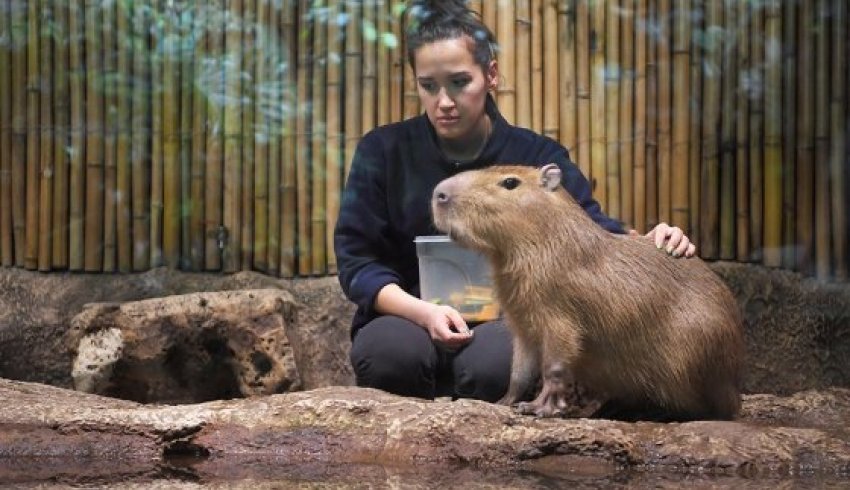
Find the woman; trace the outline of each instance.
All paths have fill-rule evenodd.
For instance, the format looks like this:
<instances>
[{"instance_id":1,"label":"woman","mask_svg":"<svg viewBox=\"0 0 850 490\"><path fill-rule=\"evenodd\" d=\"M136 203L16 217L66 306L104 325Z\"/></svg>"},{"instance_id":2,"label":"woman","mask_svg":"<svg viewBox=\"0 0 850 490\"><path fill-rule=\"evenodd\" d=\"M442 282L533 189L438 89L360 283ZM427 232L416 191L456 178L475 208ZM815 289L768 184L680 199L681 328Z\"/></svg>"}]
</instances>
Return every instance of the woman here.
<instances>
[{"instance_id":1,"label":"woman","mask_svg":"<svg viewBox=\"0 0 850 490\"><path fill-rule=\"evenodd\" d=\"M341 287L358 308L353 321L351 359L358 384L402 395L430 398L443 395L497 401L508 387L511 358L511 336L502 321L485 322L470 329L456 310L449 306L420 301L415 236L436 234L430 215L430 195L438 182L461 171L503 163L521 163L537 166L553 162L561 167L564 186L598 224L612 233L626 233L621 224L604 215L592 195L588 181L571 161L565 148L550 138L510 125L500 114L490 93L497 88L498 65L493 55L494 35L461 1L415 1L409 10L407 38L408 60L415 74L423 115L375 129L364 136L358 145L347 181L335 233L335 244ZM661 223L646 235L674 256L692 256L696 249L680 229Z\"/></svg>"}]
</instances>

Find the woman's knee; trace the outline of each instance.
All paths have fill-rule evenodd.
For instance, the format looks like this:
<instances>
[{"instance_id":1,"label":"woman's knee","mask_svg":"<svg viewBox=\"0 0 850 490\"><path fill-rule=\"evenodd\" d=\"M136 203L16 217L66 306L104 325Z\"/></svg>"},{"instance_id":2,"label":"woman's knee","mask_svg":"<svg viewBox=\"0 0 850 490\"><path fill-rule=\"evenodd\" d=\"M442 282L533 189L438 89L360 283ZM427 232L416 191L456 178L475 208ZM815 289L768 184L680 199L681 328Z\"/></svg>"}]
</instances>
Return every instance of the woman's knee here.
<instances>
[{"instance_id":1,"label":"woman's knee","mask_svg":"<svg viewBox=\"0 0 850 490\"><path fill-rule=\"evenodd\" d=\"M493 402L499 400L506 392L509 384L512 352L512 336L503 322L489 322L474 328L474 340L455 357L454 364L455 388L456 396L463 398L473 398Z\"/></svg>"},{"instance_id":2,"label":"woman's knee","mask_svg":"<svg viewBox=\"0 0 850 490\"><path fill-rule=\"evenodd\" d=\"M358 386L372 387L400 395L433 398L434 394L437 357L435 348L428 334L420 327L399 317L385 316L374 320L360 329L353 339L350 358Z\"/></svg>"}]
</instances>

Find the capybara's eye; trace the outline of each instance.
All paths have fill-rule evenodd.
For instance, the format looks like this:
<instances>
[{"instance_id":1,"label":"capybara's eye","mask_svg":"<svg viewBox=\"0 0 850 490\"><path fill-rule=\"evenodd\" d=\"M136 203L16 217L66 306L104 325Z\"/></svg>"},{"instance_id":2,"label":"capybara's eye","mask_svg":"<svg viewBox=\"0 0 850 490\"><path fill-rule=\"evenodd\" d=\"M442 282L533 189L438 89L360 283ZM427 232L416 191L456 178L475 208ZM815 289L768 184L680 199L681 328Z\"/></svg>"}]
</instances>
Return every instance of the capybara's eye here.
<instances>
[{"instance_id":1,"label":"capybara's eye","mask_svg":"<svg viewBox=\"0 0 850 490\"><path fill-rule=\"evenodd\" d=\"M521 182L518 178L512 177L507 177L498 184L506 189L512 190L519 186Z\"/></svg>"}]
</instances>

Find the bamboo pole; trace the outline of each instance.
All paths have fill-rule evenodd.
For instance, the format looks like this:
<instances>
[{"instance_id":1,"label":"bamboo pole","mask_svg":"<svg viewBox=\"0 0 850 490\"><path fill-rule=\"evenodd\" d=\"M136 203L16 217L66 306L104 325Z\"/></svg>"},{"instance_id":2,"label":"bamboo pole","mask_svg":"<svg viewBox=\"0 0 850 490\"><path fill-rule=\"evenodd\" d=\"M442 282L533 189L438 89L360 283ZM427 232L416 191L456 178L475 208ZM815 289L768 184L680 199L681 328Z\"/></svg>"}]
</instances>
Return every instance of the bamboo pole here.
<instances>
[{"instance_id":1,"label":"bamboo pole","mask_svg":"<svg viewBox=\"0 0 850 490\"><path fill-rule=\"evenodd\" d=\"M255 179L258 163L254 161L257 128L255 124L257 108L256 103L256 90L258 83L256 76L256 54L263 57L264 53L256 51L256 0L243 0L243 11L240 26L242 39L241 48L242 71L243 75L240 98L240 104L242 120L240 134L241 148L239 148L241 163L241 202L237 204L240 215L241 237L240 256L238 268L249 271L253 264L255 226L261 224L255 222L254 213L255 209L254 196ZM263 168L264 178L267 171ZM262 150L267 154L267 147ZM267 164L267 158L262 164Z\"/></svg>"},{"instance_id":2,"label":"bamboo pole","mask_svg":"<svg viewBox=\"0 0 850 490\"><path fill-rule=\"evenodd\" d=\"M189 268L194 271L204 270L205 260L205 164L207 149L207 139L211 138L207 130L207 108L209 104L205 94L209 92L211 83L205 76L209 69L207 44L210 40L209 29L210 6L199 0L194 2L193 27L193 38L194 56L198 61L190 85L193 98L191 181L190 182L190 237Z\"/></svg>"},{"instance_id":3,"label":"bamboo pole","mask_svg":"<svg viewBox=\"0 0 850 490\"><path fill-rule=\"evenodd\" d=\"M604 206L608 203L606 165L607 161L605 124L607 119L606 114L605 85L605 61L606 45L605 24L606 2L595 2L591 4L590 19L591 39L596 41L590 45L591 81L591 127L590 131L591 159L591 167L590 178L593 194L597 201Z\"/></svg>"},{"instance_id":4,"label":"bamboo pole","mask_svg":"<svg viewBox=\"0 0 850 490\"><path fill-rule=\"evenodd\" d=\"M270 205L275 206L275 221L270 227L274 242L274 249L270 251L270 265L276 276L281 276L292 271L293 266L296 200L294 194L295 172L295 153L294 140L295 118L297 104L293 103L296 86L296 50L298 46L295 36L296 29L291 25L295 14L295 5L280 8L274 7L276 20L275 24L278 31L274 38L277 43L277 60L275 64L275 74L282 82L277 93L280 118L276 120L279 148L272 161L276 164L278 177L276 181L269 183L274 186L270 189Z\"/></svg>"},{"instance_id":5,"label":"bamboo pole","mask_svg":"<svg viewBox=\"0 0 850 490\"><path fill-rule=\"evenodd\" d=\"M702 100L703 90L703 60L702 53L699 43L690 42L690 70L689 103L691 108L688 122L689 128L688 175L688 198L690 210L687 232L692 243L699 244L702 240L700 221L701 217L701 192L702 188L701 161L702 161L700 136L702 131L701 118L704 105ZM690 29L700 32L704 32L704 18L705 4L704 0L691 0L691 11L692 19ZM698 250L698 254L703 251Z\"/></svg>"},{"instance_id":6,"label":"bamboo pole","mask_svg":"<svg viewBox=\"0 0 850 490\"><path fill-rule=\"evenodd\" d=\"M324 274L326 265L326 235L325 228L327 223L326 202L326 188L327 170L326 165L327 151L326 147L327 131L327 102L328 22L326 18L317 17L314 22L312 81L312 121L311 142L312 146L311 171L311 198L310 217L311 235L310 248L304 251L311 254L310 268L300 269L299 273L316 275Z\"/></svg>"},{"instance_id":7,"label":"bamboo pole","mask_svg":"<svg viewBox=\"0 0 850 490\"><path fill-rule=\"evenodd\" d=\"M125 273L132 271L132 212L130 199L132 195L131 162L131 155L132 134L131 130L132 82L132 58L131 3L118 3L116 7L117 71L117 118L116 127L117 131L116 152L116 191L115 195L117 263L118 270Z\"/></svg>"},{"instance_id":8,"label":"bamboo pole","mask_svg":"<svg viewBox=\"0 0 850 490\"><path fill-rule=\"evenodd\" d=\"M415 117L419 112L419 104L418 89L413 68L410 64L403 61L401 63L403 69L401 70L403 79L402 82L403 95L402 106L402 118L405 119ZM402 38L402 47L401 52L406 54L406 44Z\"/></svg>"},{"instance_id":9,"label":"bamboo pole","mask_svg":"<svg viewBox=\"0 0 850 490\"><path fill-rule=\"evenodd\" d=\"M751 244L749 261L761 262L763 257L764 201L763 185L764 181L763 172L764 138L764 90L757 90L750 97L749 134L750 149L749 154L749 177L750 189L749 193L750 213L751 218L749 235ZM760 3L751 6L749 30L751 38L750 56L753 75L759 80L765 80L764 53L764 5Z\"/></svg>"},{"instance_id":10,"label":"bamboo pole","mask_svg":"<svg viewBox=\"0 0 850 490\"><path fill-rule=\"evenodd\" d=\"M532 68L533 53L532 46L532 25L530 0L515 0L515 20L514 24L515 34L515 45L514 49L522 53L532 53L532 55L515 56L516 64L515 68L516 78L516 125L526 128L532 128L533 124L532 115ZM557 51L553 51L556 56Z\"/></svg>"},{"instance_id":11,"label":"bamboo pole","mask_svg":"<svg viewBox=\"0 0 850 490\"><path fill-rule=\"evenodd\" d=\"M390 43L396 40L391 37L390 25L391 21L389 2L380 1L376 6L377 11L376 16L377 31L375 40L377 61L377 86L378 90L377 103L377 125L384 125L391 122L391 95L390 91L391 83L391 65L393 61L390 54Z\"/></svg>"},{"instance_id":12,"label":"bamboo pole","mask_svg":"<svg viewBox=\"0 0 850 490\"><path fill-rule=\"evenodd\" d=\"M671 188L673 184L672 179L672 127L673 107L671 54L672 24L670 20L672 15L671 0L658 0L659 38L656 46L657 54L657 113L657 141L658 217L661 222L672 222L672 201Z\"/></svg>"},{"instance_id":13,"label":"bamboo pole","mask_svg":"<svg viewBox=\"0 0 850 490\"><path fill-rule=\"evenodd\" d=\"M634 49L635 43L634 27L636 19L635 14L635 0L621 0L621 36L618 41L620 45L621 62L619 100L619 109L620 142L619 161L614 163L620 166L621 179L620 218L629 228L634 228L634 99L635 69Z\"/></svg>"},{"instance_id":14,"label":"bamboo pole","mask_svg":"<svg viewBox=\"0 0 850 490\"><path fill-rule=\"evenodd\" d=\"M230 0L227 5L227 18L225 26L225 37L224 58L226 62L224 73L225 80L224 135L223 224L228 236L222 255L222 271L230 273L240 270L242 235L240 207L242 203L242 160L241 156L242 146L242 112L240 104L242 89L243 60L241 51L243 0Z\"/></svg>"},{"instance_id":15,"label":"bamboo pole","mask_svg":"<svg viewBox=\"0 0 850 490\"><path fill-rule=\"evenodd\" d=\"M404 84L403 86L406 60L403 42L403 27L402 10L395 8L395 4L388 2L388 8L390 36L387 36L388 41L392 39L389 52L390 60L390 121L398 121L402 119L403 115Z\"/></svg>"},{"instance_id":16,"label":"bamboo pole","mask_svg":"<svg viewBox=\"0 0 850 490\"><path fill-rule=\"evenodd\" d=\"M374 88L375 78L373 54L374 50L374 42L364 41L358 19L365 17L367 25L370 21L368 16L374 16L374 2L365 2L361 13L357 3L348 4L346 29L344 33L345 39L344 49L345 53L344 61L345 93L340 90L337 95L345 101L345 116L343 134L344 153L343 158L344 164L343 171L347 174L351 164L356 146L364 129L369 128L374 124ZM332 227L335 222L339 206L338 197L341 181L336 180L329 185L328 191L337 194L335 202L328 202L331 225L328 230L328 244L332 244ZM334 179L340 173L340 169L333 167ZM362 97L350 95L362 93Z\"/></svg>"},{"instance_id":17,"label":"bamboo pole","mask_svg":"<svg viewBox=\"0 0 850 490\"><path fill-rule=\"evenodd\" d=\"M309 30L296 39L296 33L301 32L296 23L295 8L285 8L282 12L283 39L285 51L283 51L285 67L284 76L284 94L285 106L292 107L283 114L280 199L282 208L280 228L280 276L285 277L293 277L296 272L297 219L299 206L296 184L300 181L296 171L299 167L297 163L300 159L296 150L296 133L301 120L298 104L300 100L292 95L300 95L302 69L298 50L303 45L299 39L309 36Z\"/></svg>"},{"instance_id":18,"label":"bamboo pole","mask_svg":"<svg viewBox=\"0 0 850 490\"><path fill-rule=\"evenodd\" d=\"M12 164L11 174L12 190L12 216L14 259L14 264L18 267L24 267L26 219L26 143L27 135L26 131L27 113L26 109L27 85L27 53L26 49L27 21L26 11L22 8L12 9L10 16L12 48L11 58L12 72L11 78L12 96L12 140L11 144Z\"/></svg>"},{"instance_id":19,"label":"bamboo pole","mask_svg":"<svg viewBox=\"0 0 850 490\"><path fill-rule=\"evenodd\" d=\"M796 196L796 163L797 129L798 122L796 109L798 88L797 71L797 46L798 8L800 3L796 0L781 2L781 28L782 57L777 59L782 63L781 79L782 123L780 127L782 132L782 159L781 164L782 210L772 211L782 213L782 229L780 230L781 262L781 267L793 270L796 266L796 223L797 219ZM765 42L765 50L770 45Z\"/></svg>"},{"instance_id":20,"label":"bamboo pole","mask_svg":"<svg viewBox=\"0 0 850 490\"><path fill-rule=\"evenodd\" d=\"M178 268L185 270L191 268L192 235L191 230L192 220L191 215L193 204L191 195L193 147L192 146L194 118L194 88L196 46L195 19L194 15L196 2L192 0L187 0L179 5L180 16L178 26L179 37L177 41L177 55L179 62L179 71L178 84L180 95L180 108L179 173L179 205L177 209L179 224L179 251Z\"/></svg>"},{"instance_id":21,"label":"bamboo pole","mask_svg":"<svg viewBox=\"0 0 850 490\"><path fill-rule=\"evenodd\" d=\"M134 2L132 23L133 35L133 71L132 120L133 131L132 138L131 184L132 188L132 237L133 247L132 270L143 271L148 269L150 264L150 194L149 194L151 146L153 135L151 134L152 114L150 101L153 93L150 77L150 63L151 59L149 35L150 21L147 5Z\"/></svg>"},{"instance_id":22,"label":"bamboo pole","mask_svg":"<svg viewBox=\"0 0 850 490\"><path fill-rule=\"evenodd\" d=\"M84 16L82 0L72 0L69 6L69 82L71 106L71 128L69 174L69 209L68 268L72 271L82 270L84 265L84 213L85 191L85 136L86 128L84 99L85 81L84 56Z\"/></svg>"},{"instance_id":23,"label":"bamboo pole","mask_svg":"<svg viewBox=\"0 0 850 490\"><path fill-rule=\"evenodd\" d=\"M577 69L576 88L577 110L577 132L575 146L579 167L585 177L592 182L591 165L591 105L590 29L589 6L588 0L576 0L576 59Z\"/></svg>"},{"instance_id":24,"label":"bamboo pole","mask_svg":"<svg viewBox=\"0 0 850 490\"><path fill-rule=\"evenodd\" d=\"M256 50L257 55L254 62L256 97L254 106L253 135L254 144L253 161L254 168L253 183L253 227L252 262L248 262L243 265L252 265L255 270L268 272L269 256L269 194L268 181L272 172L271 159L271 142L279 136L272 130L273 117L267 114L268 108L273 107L275 91L270 88L273 78L271 69L274 65L274 51L272 33L272 14L270 2L266 0L257 0L256 5L256 30L254 46L246 45L246 51Z\"/></svg>"},{"instance_id":25,"label":"bamboo pole","mask_svg":"<svg viewBox=\"0 0 850 490\"><path fill-rule=\"evenodd\" d=\"M297 101L298 106L297 133L297 165L296 172L297 220L295 265L293 275L307 275L311 270L311 241L312 237L310 216L311 210L310 174L311 166L310 125L311 117L309 100L311 96L311 84L313 59L313 49L314 21L309 15L309 0L299 0L298 44Z\"/></svg>"},{"instance_id":26,"label":"bamboo pole","mask_svg":"<svg viewBox=\"0 0 850 490\"><path fill-rule=\"evenodd\" d=\"M39 139L40 143L39 156L38 182L39 186L38 223L37 233L38 241L37 266L40 271L50 271L52 267L52 223L53 207L54 145L55 141L53 95L54 88L53 71L53 49L52 45L54 14L50 0L42 0L39 4L41 28L38 33L39 37L38 41L40 72L39 76L40 80L39 107L40 111L39 124L40 132Z\"/></svg>"},{"instance_id":27,"label":"bamboo pole","mask_svg":"<svg viewBox=\"0 0 850 490\"><path fill-rule=\"evenodd\" d=\"M500 87L497 91L497 99L501 114L509 123L517 123L517 104L516 93L517 81L516 30L515 20L516 16L515 2L511 0L497 0L498 8L496 15L496 35L500 46L499 59L500 73L502 82Z\"/></svg>"},{"instance_id":28,"label":"bamboo pole","mask_svg":"<svg viewBox=\"0 0 850 490\"><path fill-rule=\"evenodd\" d=\"M163 0L155 0L152 4L155 16L152 23L151 43L150 86L151 108L151 130L152 134L151 149L150 190L150 267L158 267L163 265L163 220L164 202L163 178L165 135L163 126L165 117L163 105L164 92L163 75L165 49L164 44Z\"/></svg>"},{"instance_id":29,"label":"bamboo pole","mask_svg":"<svg viewBox=\"0 0 850 490\"><path fill-rule=\"evenodd\" d=\"M482 19L485 24L492 32L496 33L497 27L497 13L500 6L499 1L487 0L481 0L481 11Z\"/></svg>"},{"instance_id":30,"label":"bamboo pole","mask_svg":"<svg viewBox=\"0 0 850 490\"><path fill-rule=\"evenodd\" d=\"M224 121L223 99L225 95L224 74L224 20L216 14L224 11L224 0L213 0L208 11L210 14L206 20L208 58L211 62L206 70L205 79L210 95L207 99L207 111L208 129L206 133L206 149L204 204L205 242L204 265L206 270L220 270L222 266L222 253L227 241L227 231L224 227L222 204L223 179Z\"/></svg>"},{"instance_id":31,"label":"bamboo pole","mask_svg":"<svg viewBox=\"0 0 850 490\"><path fill-rule=\"evenodd\" d=\"M0 66L10 68L0 71L0 264L5 267L11 267L14 263L14 250L12 208L12 107L12 59L11 54L14 48L12 37L12 31L10 7L8 0L1 0L0 5L0 31L8 36L7 47L0 48Z\"/></svg>"},{"instance_id":32,"label":"bamboo pole","mask_svg":"<svg viewBox=\"0 0 850 490\"><path fill-rule=\"evenodd\" d=\"M577 87L577 70L576 59L577 55L576 34L576 0L560 0L558 4L558 36L557 34L559 57L559 98L562 106L558 112L560 133L559 138L561 142L568 150L573 160L578 156L576 151L578 134L577 119L578 110ZM536 84L535 93L542 93L542 82L539 89Z\"/></svg>"},{"instance_id":33,"label":"bamboo pole","mask_svg":"<svg viewBox=\"0 0 850 490\"><path fill-rule=\"evenodd\" d=\"M354 42L362 45L363 58L361 79L362 101L362 113L358 137L376 126L377 122L377 100L376 96L377 88L377 69L376 56L377 52L376 45L377 40L376 23L376 16L377 0L363 0L363 30L360 37L355 40L346 39L346 46L347 50L350 42ZM346 177L349 173L352 158L347 152L344 159Z\"/></svg>"},{"instance_id":34,"label":"bamboo pole","mask_svg":"<svg viewBox=\"0 0 850 490\"><path fill-rule=\"evenodd\" d=\"M113 272L117 267L117 210L116 206L117 186L117 108L118 101L116 95L117 86L115 82L116 73L117 51L115 29L116 20L114 3L108 2L101 5L102 17L101 47L103 64L101 89L103 93L103 159L104 181L103 220L103 256L101 270L105 272Z\"/></svg>"},{"instance_id":35,"label":"bamboo pole","mask_svg":"<svg viewBox=\"0 0 850 490\"><path fill-rule=\"evenodd\" d=\"M100 2L96 0L86 0L85 21L86 37L85 41L86 77L86 160L86 180L84 264L85 270L90 272L101 271L103 266L103 249L104 157L103 153L104 133L103 95L100 86L103 76L100 28L102 20Z\"/></svg>"},{"instance_id":36,"label":"bamboo pole","mask_svg":"<svg viewBox=\"0 0 850 490\"><path fill-rule=\"evenodd\" d=\"M647 40L649 33L647 28L648 22L648 9L647 0L636 0L635 58L634 101L634 172L633 176L634 186L634 208L632 225L634 229L640 232L645 232L647 228L646 220L647 212L646 192L647 126Z\"/></svg>"},{"instance_id":37,"label":"bamboo pole","mask_svg":"<svg viewBox=\"0 0 850 490\"><path fill-rule=\"evenodd\" d=\"M848 174L846 166L848 161L847 144L848 104L847 69L848 65L846 56L848 40L845 34L849 31L848 26L848 6L846 2L837 2L832 17L832 53L831 66L832 70L830 106L830 136L831 146L830 155L831 211L832 243L835 279L846 282L848 278L848 231L847 210L848 200L846 183Z\"/></svg>"},{"instance_id":38,"label":"bamboo pole","mask_svg":"<svg viewBox=\"0 0 850 490\"><path fill-rule=\"evenodd\" d=\"M749 199L749 152L750 148L749 135L749 105L751 92L743 87L738 87L736 91L735 112L736 151L734 164L735 206L734 214L735 224L735 256L738 261L747 261L750 255L749 227L751 221ZM739 84L740 74L749 73L753 68L750 56L750 43L749 32L750 4L743 2L735 6L731 11L734 16L734 24L736 29L737 63L735 74L735 81Z\"/></svg>"},{"instance_id":39,"label":"bamboo pole","mask_svg":"<svg viewBox=\"0 0 850 490\"><path fill-rule=\"evenodd\" d=\"M620 181L621 177L620 166L621 162L620 151L619 115L620 87L622 72L622 61L620 57L620 22L621 0L607 0L605 8L605 40L604 62L605 134L606 147L605 152L605 184L607 196L606 210L608 215L616 219L621 219L621 190Z\"/></svg>"},{"instance_id":40,"label":"bamboo pole","mask_svg":"<svg viewBox=\"0 0 850 490\"><path fill-rule=\"evenodd\" d=\"M782 262L781 248L782 244L783 210L782 133L782 93L781 60L775 46L781 44L782 22L780 0L771 0L766 3L765 20L765 124L764 183L764 264L768 266L779 266ZM773 46L770 50L767 46Z\"/></svg>"},{"instance_id":41,"label":"bamboo pole","mask_svg":"<svg viewBox=\"0 0 850 490\"><path fill-rule=\"evenodd\" d=\"M561 99L555 95L560 93L560 83L558 23L559 19L557 7L557 1L546 0L543 5L544 9L542 17L543 27L544 41L543 39L544 61L543 59L545 74L542 92L538 91L530 95L542 94L542 98L537 104L543 103L543 134L552 138L557 141L560 137L560 123ZM517 58L528 58L521 53L517 53ZM522 103L518 98L518 110ZM533 87L529 87L530 92Z\"/></svg>"},{"instance_id":42,"label":"bamboo pole","mask_svg":"<svg viewBox=\"0 0 850 490\"><path fill-rule=\"evenodd\" d=\"M328 26L327 48L326 119L325 160L320 164L324 165L326 220L322 231L325 235L322 241L325 251L328 273L336 273L336 264L333 252L333 227L339 212L339 201L340 183L344 166L341 160L351 134L359 132L360 110L354 111L350 99L361 101L357 96L344 98L349 104L345 111L345 119L341 120L342 76L346 76L347 93L359 94L362 90L359 69L362 59L359 52L355 55L349 51L348 40L359 35L357 15L350 10L354 7L350 5L345 25L341 29L336 19L341 18L341 12L331 10ZM343 45L343 35L346 41ZM350 79L348 73L353 75Z\"/></svg>"},{"instance_id":43,"label":"bamboo pole","mask_svg":"<svg viewBox=\"0 0 850 490\"><path fill-rule=\"evenodd\" d=\"M266 32L266 45L268 49L266 74L269 79L270 85L263 102L266 112L266 130L269 137L268 152L268 181L260 185L265 185L267 200L267 226L266 259L265 272L274 277L280 273L280 243L281 203L280 196L281 174L282 118L286 116L286 111L283 107L285 101L283 97L286 81L283 70L288 70L287 66L281 64L281 8L292 8L287 6L268 1L268 16Z\"/></svg>"},{"instance_id":44,"label":"bamboo pole","mask_svg":"<svg viewBox=\"0 0 850 490\"><path fill-rule=\"evenodd\" d=\"M735 92L737 83L736 68L736 50L733 43L740 42L735 34L724 34L721 44L723 51L721 70L721 109L720 172L721 183L720 196L720 258L731 261L735 256L735 197L736 193L735 182L735 156L737 143L735 139ZM736 32L737 22L735 18L736 10L733 3L729 2L723 7L723 32L728 33Z\"/></svg>"},{"instance_id":45,"label":"bamboo pole","mask_svg":"<svg viewBox=\"0 0 850 490\"><path fill-rule=\"evenodd\" d=\"M658 182L657 176L658 172L658 76L657 50L658 44L657 33L652 30L647 30L646 107L646 151L645 172L646 230L654 228L658 223L658 194L657 190ZM658 21L658 0L648 0L647 17L649 21L647 25L654 26Z\"/></svg>"},{"instance_id":46,"label":"bamboo pole","mask_svg":"<svg viewBox=\"0 0 850 490\"><path fill-rule=\"evenodd\" d=\"M815 103L818 110L815 115L814 153L815 157L814 164L814 199L815 271L817 278L828 279L831 275L832 269L830 248L832 240L831 235L839 231L830 229L831 222L830 155L830 96L830 71L829 46L830 36L829 3L834 4L842 2L827 2L827 0L818 0L813 27L815 31Z\"/></svg>"},{"instance_id":47,"label":"bamboo pole","mask_svg":"<svg viewBox=\"0 0 850 490\"><path fill-rule=\"evenodd\" d=\"M53 211L51 219L51 266L56 269L66 269L68 265L68 206L69 188L68 175L69 155L66 150L69 144L69 119L70 115L68 75L69 48L68 3L54 4L54 27L53 34L54 70L54 130L53 153Z\"/></svg>"},{"instance_id":48,"label":"bamboo pole","mask_svg":"<svg viewBox=\"0 0 850 490\"><path fill-rule=\"evenodd\" d=\"M690 233L690 223L689 180L690 114L692 110L690 104L690 42L692 37L691 26L691 0L676 0L673 14L672 85L672 93L673 99L671 157L671 212L670 219L672 224L680 227Z\"/></svg>"},{"instance_id":49,"label":"bamboo pole","mask_svg":"<svg viewBox=\"0 0 850 490\"><path fill-rule=\"evenodd\" d=\"M39 59L39 1L32 1L28 3L27 16L27 32L26 105L27 109L26 166L26 220L24 266L28 269L36 269L38 265L39 232L39 215L40 165L39 152L40 148L39 111L41 77Z\"/></svg>"},{"instance_id":50,"label":"bamboo pole","mask_svg":"<svg viewBox=\"0 0 850 490\"><path fill-rule=\"evenodd\" d=\"M800 4L798 20L799 24L797 31L798 41L797 76L798 88L796 101L798 117L796 149L796 238L797 254L795 268L807 276L814 272L813 262L814 254L814 174L815 98L814 59L815 55L814 42L814 7L811 2L804 2Z\"/></svg>"},{"instance_id":51,"label":"bamboo pole","mask_svg":"<svg viewBox=\"0 0 850 490\"><path fill-rule=\"evenodd\" d=\"M706 30L714 33L707 40L705 58L706 70L703 83L702 157L701 228L701 254L703 258L714 259L718 257L720 225L719 220L720 198L720 136L718 132L721 128L720 112L721 94L722 41L721 37L722 15L722 2L710 2L706 3Z\"/></svg>"},{"instance_id":52,"label":"bamboo pole","mask_svg":"<svg viewBox=\"0 0 850 490\"><path fill-rule=\"evenodd\" d=\"M544 108L547 98L543 92L544 82L544 71L552 76L554 66L544 67L544 38L547 32L543 21L544 17L543 12L544 8L553 8L556 20L554 38L558 42L558 31L561 18L558 14L559 4L566 0L557 0L557 2L546 2L546 0L531 0L531 80L531 128L534 132L543 133ZM564 55L559 46L555 46L559 57ZM555 71L556 74L560 80L560 73ZM555 135L555 140L559 139L560 135ZM558 90L562 89L559 83ZM559 92L559 97L563 98Z\"/></svg>"}]
</instances>

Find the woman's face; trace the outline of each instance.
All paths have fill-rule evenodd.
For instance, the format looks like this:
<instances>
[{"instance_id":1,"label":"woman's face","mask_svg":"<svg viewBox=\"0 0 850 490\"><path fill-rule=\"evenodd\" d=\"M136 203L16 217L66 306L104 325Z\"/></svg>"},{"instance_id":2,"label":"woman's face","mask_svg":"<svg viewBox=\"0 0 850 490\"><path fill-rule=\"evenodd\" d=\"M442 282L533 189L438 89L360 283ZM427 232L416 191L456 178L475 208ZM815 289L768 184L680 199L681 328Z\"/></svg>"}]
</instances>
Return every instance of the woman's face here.
<instances>
[{"instance_id":1,"label":"woman's face","mask_svg":"<svg viewBox=\"0 0 850 490\"><path fill-rule=\"evenodd\" d=\"M473 42L467 35L459 38L436 41L419 47L414 53L414 67L419 97L428 117L440 138L460 143L467 139L473 140L486 132L487 124L485 113L485 104L488 91L495 88L498 78L497 66L495 60L491 61L486 74L475 61L472 52Z\"/></svg>"}]
</instances>

